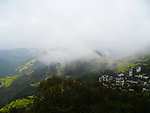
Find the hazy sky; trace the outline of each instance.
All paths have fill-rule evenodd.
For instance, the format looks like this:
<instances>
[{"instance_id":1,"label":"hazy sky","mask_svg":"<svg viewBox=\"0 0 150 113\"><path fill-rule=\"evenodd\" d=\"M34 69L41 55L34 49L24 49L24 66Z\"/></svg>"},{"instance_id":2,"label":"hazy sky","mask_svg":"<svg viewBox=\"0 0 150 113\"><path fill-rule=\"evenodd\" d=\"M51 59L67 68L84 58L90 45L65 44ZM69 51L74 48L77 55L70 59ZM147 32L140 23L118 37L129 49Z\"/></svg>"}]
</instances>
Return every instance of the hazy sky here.
<instances>
[{"instance_id":1,"label":"hazy sky","mask_svg":"<svg viewBox=\"0 0 150 113\"><path fill-rule=\"evenodd\" d=\"M37 48L35 47L43 48L47 48L64 47L68 48L81 50L85 49L112 49L126 51L134 51L138 49L143 48L150 43L150 4L149 0L0 0L0 49L21 48Z\"/></svg>"}]
</instances>

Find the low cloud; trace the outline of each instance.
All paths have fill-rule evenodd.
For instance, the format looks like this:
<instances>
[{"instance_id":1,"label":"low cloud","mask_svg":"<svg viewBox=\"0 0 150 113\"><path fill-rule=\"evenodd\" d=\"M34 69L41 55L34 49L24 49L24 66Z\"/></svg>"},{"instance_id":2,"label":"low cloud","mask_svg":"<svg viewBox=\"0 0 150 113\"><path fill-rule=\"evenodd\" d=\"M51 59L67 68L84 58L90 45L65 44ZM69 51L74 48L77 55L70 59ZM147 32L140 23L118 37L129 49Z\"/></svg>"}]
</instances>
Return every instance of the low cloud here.
<instances>
[{"instance_id":1,"label":"low cloud","mask_svg":"<svg viewBox=\"0 0 150 113\"><path fill-rule=\"evenodd\" d=\"M143 51L150 42L150 10L149 6L150 4L148 0L97 0L63 0L65 1L59 0L52 1L46 0L23 0L21 1L15 0L13 1L1 1L0 14L1 15L0 22L0 49L23 48L43 48L46 52L46 56L42 58L48 61L45 62L68 60L84 58L88 57L95 56L94 50L104 50L112 52L118 51L115 53L122 55L130 55L130 54L140 50ZM53 52L51 53L52 48Z\"/></svg>"}]
</instances>

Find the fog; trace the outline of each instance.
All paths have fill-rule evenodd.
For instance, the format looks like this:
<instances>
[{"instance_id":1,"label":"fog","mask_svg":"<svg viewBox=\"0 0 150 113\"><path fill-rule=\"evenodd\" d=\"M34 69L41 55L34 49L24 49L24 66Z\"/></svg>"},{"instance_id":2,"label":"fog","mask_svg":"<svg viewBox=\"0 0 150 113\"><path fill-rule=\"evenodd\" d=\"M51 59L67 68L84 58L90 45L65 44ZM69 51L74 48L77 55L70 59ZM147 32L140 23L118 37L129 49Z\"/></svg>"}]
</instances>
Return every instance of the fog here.
<instances>
[{"instance_id":1,"label":"fog","mask_svg":"<svg viewBox=\"0 0 150 113\"><path fill-rule=\"evenodd\" d=\"M146 49L150 43L150 2L147 0L20 0L10 0L0 1L0 49L25 48L41 48L48 52L47 53L45 59L49 58L54 60L73 59L83 58L91 56L97 57L93 51L94 50L101 50L115 52L122 56L131 54L138 51L142 51ZM56 51L51 52L51 49Z\"/></svg>"}]
</instances>

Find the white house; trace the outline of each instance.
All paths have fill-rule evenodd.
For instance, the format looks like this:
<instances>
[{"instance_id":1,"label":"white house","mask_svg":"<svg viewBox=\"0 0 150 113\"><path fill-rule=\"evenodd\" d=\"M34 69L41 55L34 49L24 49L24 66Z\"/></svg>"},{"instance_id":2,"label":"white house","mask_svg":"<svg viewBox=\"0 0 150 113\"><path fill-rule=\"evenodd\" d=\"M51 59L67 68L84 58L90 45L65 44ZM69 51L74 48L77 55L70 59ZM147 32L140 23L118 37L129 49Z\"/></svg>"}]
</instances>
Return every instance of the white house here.
<instances>
[{"instance_id":1,"label":"white house","mask_svg":"<svg viewBox=\"0 0 150 113\"><path fill-rule=\"evenodd\" d=\"M142 80L143 76L144 75L135 75L136 78L141 78Z\"/></svg>"},{"instance_id":2,"label":"white house","mask_svg":"<svg viewBox=\"0 0 150 113\"><path fill-rule=\"evenodd\" d=\"M117 77L116 80L116 85L123 86L124 86L125 82L126 81L122 78L121 77Z\"/></svg>"},{"instance_id":3,"label":"white house","mask_svg":"<svg viewBox=\"0 0 150 113\"><path fill-rule=\"evenodd\" d=\"M143 74L141 75L135 75L136 78L145 79L149 79L149 77L147 75Z\"/></svg>"},{"instance_id":4,"label":"white house","mask_svg":"<svg viewBox=\"0 0 150 113\"><path fill-rule=\"evenodd\" d=\"M109 80L109 76L107 75L102 75L102 77L99 77L99 82L108 82Z\"/></svg>"},{"instance_id":5,"label":"white house","mask_svg":"<svg viewBox=\"0 0 150 113\"><path fill-rule=\"evenodd\" d=\"M148 79L149 77L145 75L143 77L144 79Z\"/></svg>"},{"instance_id":6,"label":"white house","mask_svg":"<svg viewBox=\"0 0 150 113\"><path fill-rule=\"evenodd\" d=\"M133 69L129 69L129 76L133 76Z\"/></svg>"},{"instance_id":7,"label":"white house","mask_svg":"<svg viewBox=\"0 0 150 113\"><path fill-rule=\"evenodd\" d=\"M141 72L141 67L138 67L136 70L137 73Z\"/></svg>"},{"instance_id":8,"label":"white house","mask_svg":"<svg viewBox=\"0 0 150 113\"><path fill-rule=\"evenodd\" d=\"M120 77L123 77L124 75L125 74L121 73L117 75Z\"/></svg>"}]
</instances>

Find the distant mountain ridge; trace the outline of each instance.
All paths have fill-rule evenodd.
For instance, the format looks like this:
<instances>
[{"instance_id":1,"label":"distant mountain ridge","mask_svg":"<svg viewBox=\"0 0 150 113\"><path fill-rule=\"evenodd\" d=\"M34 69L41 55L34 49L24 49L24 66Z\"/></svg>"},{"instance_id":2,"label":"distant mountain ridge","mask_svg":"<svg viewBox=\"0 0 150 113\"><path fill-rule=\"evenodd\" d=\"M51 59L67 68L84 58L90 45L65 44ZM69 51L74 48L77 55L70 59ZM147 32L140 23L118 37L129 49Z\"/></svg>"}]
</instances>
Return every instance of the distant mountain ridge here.
<instances>
[{"instance_id":1,"label":"distant mountain ridge","mask_svg":"<svg viewBox=\"0 0 150 113\"><path fill-rule=\"evenodd\" d=\"M36 58L36 50L34 49L25 49L21 48L23 49L19 49L5 50L0 50L0 77L4 77L9 75L10 76L18 74L18 73L15 69L22 65L26 64L27 63ZM40 62L37 61L36 64L39 65L40 65Z\"/></svg>"}]
</instances>

